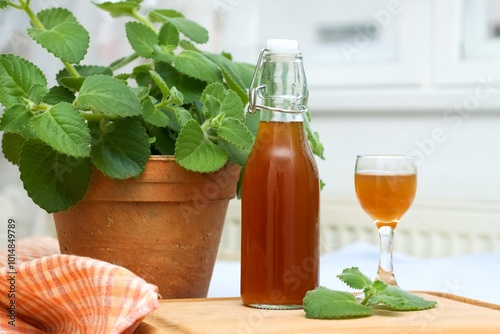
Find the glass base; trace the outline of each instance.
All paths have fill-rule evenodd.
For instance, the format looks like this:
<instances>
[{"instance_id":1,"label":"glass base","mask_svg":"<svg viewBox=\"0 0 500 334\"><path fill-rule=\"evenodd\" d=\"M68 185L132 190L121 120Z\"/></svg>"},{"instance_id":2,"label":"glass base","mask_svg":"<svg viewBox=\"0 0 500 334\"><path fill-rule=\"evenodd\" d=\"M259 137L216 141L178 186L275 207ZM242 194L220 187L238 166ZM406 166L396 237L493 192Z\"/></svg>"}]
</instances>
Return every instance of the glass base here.
<instances>
[{"instance_id":1,"label":"glass base","mask_svg":"<svg viewBox=\"0 0 500 334\"><path fill-rule=\"evenodd\" d=\"M292 310L303 309L303 305L293 304L282 305L266 304L245 304L246 306L259 309L276 310Z\"/></svg>"}]
</instances>

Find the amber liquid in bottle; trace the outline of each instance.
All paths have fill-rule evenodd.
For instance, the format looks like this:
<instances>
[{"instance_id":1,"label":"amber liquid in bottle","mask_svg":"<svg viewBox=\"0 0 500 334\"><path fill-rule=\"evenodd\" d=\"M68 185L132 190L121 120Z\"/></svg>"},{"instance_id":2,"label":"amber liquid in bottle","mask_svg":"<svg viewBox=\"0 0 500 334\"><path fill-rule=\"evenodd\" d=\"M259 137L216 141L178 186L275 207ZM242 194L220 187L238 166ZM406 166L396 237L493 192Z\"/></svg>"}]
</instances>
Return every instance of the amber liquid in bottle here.
<instances>
[{"instance_id":1,"label":"amber liquid in bottle","mask_svg":"<svg viewBox=\"0 0 500 334\"><path fill-rule=\"evenodd\" d=\"M290 122L261 121L253 148L248 159L244 172L242 188L242 228L241 295L243 302L250 306L271 309L290 309L302 307L304 294L318 286L319 246L319 180L317 168L307 142L303 122L294 121Z\"/></svg>"}]
</instances>

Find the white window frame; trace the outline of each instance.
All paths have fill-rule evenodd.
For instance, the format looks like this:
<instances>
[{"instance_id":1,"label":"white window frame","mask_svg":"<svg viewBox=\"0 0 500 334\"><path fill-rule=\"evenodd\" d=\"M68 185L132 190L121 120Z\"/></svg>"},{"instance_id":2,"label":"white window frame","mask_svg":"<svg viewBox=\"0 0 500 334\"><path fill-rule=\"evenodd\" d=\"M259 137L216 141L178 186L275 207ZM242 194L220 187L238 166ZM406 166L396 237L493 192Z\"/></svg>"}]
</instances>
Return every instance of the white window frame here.
<instances>
[{"instance_id":1,"label":"white window frame","mask_svg":"<svg viewBox=\"0 0 500 334\"><path fill-rule=\"evenodd\" d=\"M478 78L493 75L494 79L498 82L500 78L500 59L488 58L464 59L461 51L463 35L462 30L463 28L464 0L440 0L432 2L435 27L433 30L435 32L433 40L432 56L434 60L434 64L432 81L437 85L470 85L478 82ZM477 6L483 6L484 0L475 0Z\"/></svg>"}]
</instances>

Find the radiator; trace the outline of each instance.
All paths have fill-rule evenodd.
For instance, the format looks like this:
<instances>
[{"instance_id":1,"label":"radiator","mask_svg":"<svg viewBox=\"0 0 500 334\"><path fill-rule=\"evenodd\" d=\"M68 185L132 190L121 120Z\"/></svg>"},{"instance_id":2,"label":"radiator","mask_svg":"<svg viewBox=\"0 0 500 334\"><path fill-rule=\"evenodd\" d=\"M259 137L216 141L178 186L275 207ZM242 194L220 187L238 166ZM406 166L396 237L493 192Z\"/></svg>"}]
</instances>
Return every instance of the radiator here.
<instances>
[{"instance_id":1,"label":"radiator","mask_svg":"<svg viewBox=\"0 0 500 334\"><path fill-rule=\"evenodd\" d=\"M500 251L500 203L489 202L449 201L432 199L434 200L417 200L402 219L397 228L395 234L394 250L418 257L442 257L481 252ZM322 254L328 253L357 241L364 241L378 245L378 234L375 226L361 208L355 198L327 197L321 200L320 229L320 245ZM232 200L229 206L219 251L218 258L222 260L238 260L240 253L240 241L241 205L239 200Z\"/></svg>"}]
</instances>

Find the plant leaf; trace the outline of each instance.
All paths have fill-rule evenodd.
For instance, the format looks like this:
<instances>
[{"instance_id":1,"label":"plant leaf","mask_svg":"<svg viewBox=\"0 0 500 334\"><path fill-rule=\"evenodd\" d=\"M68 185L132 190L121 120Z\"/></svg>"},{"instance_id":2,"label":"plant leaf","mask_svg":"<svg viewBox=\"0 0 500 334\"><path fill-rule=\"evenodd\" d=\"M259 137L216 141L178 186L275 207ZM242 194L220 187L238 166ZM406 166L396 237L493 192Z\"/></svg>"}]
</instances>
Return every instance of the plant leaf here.
<instances>
[{"instance_id":1,"label":"plant leaf","mask_svg":"<svg viewBox=\"0 0 500 334\"><path fill-rule=\"evenodd\" d=\"M335 291L321 286L313 290L307 292L304 301L304 309L307 318L320 319L336 319L368 316L372 314L372 309L358 303L355 297L350 293L342 291Z\"/></svg>"},{"instance_id":2,"label":"plant leaf","mask_svg":"<svg viewBox=\"0 0 500 334\"><path fill-rule=\"evenodd\" d=\"M61 102L73 103L75 99L75 95L68 89L62 86L53 86L43 98L42 101L47 104L53 105L57 104Z\"/></svg>"},{"instance_id":3,"label":"plant leaf","mask_svg":"<svg viewBox=\"0 0 500 334\"><path fill-rule=\"evenodd\" d=\"M20 104L16 104L4 110L4 112L0 120L0 131L3 131L7 133L20 133L28 124L30 120L33 116L33 113L24 105Z\"/></svg>"},{"instance_id":4,"label":"plant leaf","mask_svg":"<svg viewBox=\"0 0 500 334\"><path fill-rule=\"evenodd\" d=\"M8 1L6 0L0 0L0 10L6 8L8 5Z\"/></svg>"},{"instance_id":5,"label":"plant leaf","mask_svg":"<svg viewBox=\"0 0 500 334\"><path fill-rule=\"evenodd\" d=\"M2 54L0 57L0 102L6 109L21 102L22 98L29 98L29 91L35 84L48 85L44 75L38 67L26 60L18 56L6 54Z\"/></svg>"},{"instance_id":6,"label":"plant leaf","mask_svg":"<svg viewBox=\"0 0 500 334\"><path fill-rule=\"evenodd\" d=\"M156 70L160 75L168 86L169 87L175 87L183 93L183 103L189 103L200 100L201 95L207 84L204 82L190 77L181 73L171 65L167 63L162 62L157 64Z\"/></svg>"},{"instance_id":7,"label":"plant leaf","mask_svg":"<svg viewBox=\"0 0 500 334\"><path fill-rule=\"evenodd\" d=\"M62 154L75 157L88 157L90 153L90 145L91 139L88 127L82 115L70 104L65 102L61 102L40 115L35 116L30 119L30 124L40 139L57 151Z\"/></svg>"},{"instance_id":8,"label":"plant leaf","mask_svg":"<svg viewBox=\"0 0 500 334\"><path fill-rule=\"evenodd\" d=\"M179 107L175 109L175 113L177 121L181 127L185 126L185 124L189 121L193 119L192 115L185 109L181 107Z\"/></svg>"},{"instance_id":9,"label":"plant leaf","mask_svg":"<svg viewBox=\"0 0 500 334\"><path fill-rule=\"evenodd\" d=\"M337 275L337 277L351 288L356 289L362 290L372 285L373 282L365 275L359 271L358 267L354 267L350 268L347 268L343 270L341 274Z\"/></svg>"},{"instance_id":10,"label":"plant leaf","mask_svg":"<svg viewBox=\"0 0 500 334\"><path fill-rule=\"evenodd\" d=\"M6 159L15 165L18 165L19 162L21 149L25 141L24 137L22 135L15 133L4 133L2 139L2 151Z\"/></svg>"},{"instance_id":11,"label":"plant leaf","mask_svg":"<svg viewBox=\"0 0 500 334\"><path fill-rule=\"evenodd\" d=\"M80 90L77 100L78 106L82 108L91 108L103 113L111 115L124 116L135 116L141 114L142 107L139 99L130 88L120 80L110 76L104 75L94 75L86 78Z\"/></svg>"},{"instance_id":12,"label":"plant leaf","mask_svg":"<svg viewBox=\"0 0 500 334\"><path fill-rule=\"evenodd\" d=\"M201 54L194 51L188 50L184 50L175 57L174 64L175 67L178 71L196 79L204 81L209 83L222 81L222 74L218 66L207 58Z\"/></svg>"},{"instance_id":13,"label":"plant leaf","mask_svg":"<svg viewBox=\"0 0 500 334\"><path fill-rule=\"evenodd\" d=\"M48 92L49 91L46 85L40 84L34 84L29 91L29 100L30 100L36 104L40 104L43 98Z\"/></svg>"},{"instance_id":14,"label":"plant leaf","mask_svg":"<svg viewBox=\"0 0 500 334\"><path fill-rule=\"evenodd\" d=\"M244 106L240 98L236 92L229 90L226 95L222 101L221 108L221 112L225 114L227 118L228 117L234 118L243 121L244 119Z\"/></svg>"},{"instance_id":15,"label":"plant leaf","mask_svg":"<svg viewBox=\"0 0 500 334\"><path fill-rule=\"evenodd\" d=\"M203 107L204 115L206 119L210 119L216 117L220 112L221 107L221 103L218 99L211 95L205 95L203 101L204 102Z\"/></svg>"},{"instance_id":16,"label":"plant leaf","mask_svg":"<svg viewBox=\"0 0 500 334\"><path fill-rule=\"evenodd\" d=\"M222 71L224 79L226 82L229 88L235 92L236 92L243 104L247 104L249 100L246 90L241 88L231 75L229 73L226 69L223 68Z\"/></svg>"},{"instance_id":17,"label":"plant leaf","mask_svg":"<svg viewBox=\"0 0 500 334\"><path fill-rule=\"evenodd\" d=\"M241 166L245 166L247 160L250 152L250 150L241 149L239 146L232 145L231 143L224 141L226 140L221 139L218 144L219 146L223 148L228 156L228 160L237 164Z\"/></svg>"},{"instance_id":18,"label":"plant leaf","mask_svg":"<svg viewBox=\"0 0 500 334\"><path fill-rule=\"evenodd\" d=\"M115 179L125 179L131 177L136 177L144 172L145 165L150 155L149 140L146 130L137 119L126 118L114 122L106 123L89 122L93 143L91 149L91 158L94 165L106 175Z\"/></svg>"},{"instance_id":19,"label":"plant leaf","mask_svg":"<svg viewBox=\"0 0 500 334\"><path fill-rule=\"evenodd\" d=\"M245 119L244 123L254 136L258 135L257 134L258 129L260 121L260 112L258 109L254 114L246 113L245 115Z\"/></svg>"},{"instance_id":20,"label":"plant leaf","mask_svg":"<svg viewBox=\"0 0 500 334\"><path fill-rule=\"evenodd\" d=\"M179 45L180 39L179 35L179 31L176 26L168 22L165 22L160 29L159 34L159 44L161 45L165 45L165 46L169 45L177 47Z\"/></svg>"},{"instance_id":21,"label":"plant leaf","mask_svg":"<svg viewBox=\"0 0 500 334\"><path fill-rule=\"evenodd\" d=\"M37 17L43 25L44 29L35 28L35 27L28 29L28 34L39 44L57 57L64 61L72 63L79 63L84 57L89 46L89 35L83 26L79 24L77 20L69 10L61 8L49 8L38 13Z\"/></svg>"},{"instance_id":22,"label":"plant leaf","mask_svg":"<svg viewBox=\"0 0 500 334\"><path fill-rule=\"evenodd\" d=\"M255 66L251 64L238 62L232 62L233 68L238 76L238 77L242 82L245 89L249 87L251 83L255 69Z\"/></svg>"},{"instance_id":23,"label":"plant leaf","mask_svg":"<svg viewBox=\"0 0 500 334\"><path fill-rule=\"evenodd\" d=\"M53 150L46 144L38 140L29 140L23 145L20 157L20 164L21 179L28 194L33 200L38 205L49 213L66 210L84 197L91 179L92 166L89 158L74 158L59 153Z\"/></svg>"},{"instance_id":24,"label":"plant leaf","mask_svg":"<svg viewBox=\"0 0 500 334\"><path fill-rule=\"evenodd\" d=\"M185 18L178 12L170 10L160 10L162 9L149 12L152 19L156 21L168 22L175 26L178 30L188 38L194 42L202 44L208 42L209 37L206 29L195 22Z\"/></svg>"},{"instance_id":25,"label":"plant leaf","mask_svg":"<svg viewBox=\"0 0 500 334\"><path fill-rule=\"evenodd\" d=\"M107 2L99 3L93 2L97 7L110 13L112 17L132 16L134 12L139 10L142 0L124 0L126 1L112 2Z\"/></svg>"},{"instance_id":26,"label":"plant leaf","mask_svg":"<svg viewBox=\"0 0 500 334\"><path fill-rule=\"evenodd\" d=\"M219 82L215 82L217 83L212 83L207 86L203 91L201 100L204 101L205 97L205 96L210 95L212 96L221 102L223 101L226 95L226 90L223 84Z\"/></svg>"},{"instance_id":27,"label":"plant leaf","mask_svg":"<svg viewBox=\"0 0 500 334\"><path fill-rule=\"evenodd\" d=\"M139 55L145 58L150 58L152 55L154 50L154 46L159 43L159 39L158 34L149 27L142 23L141 22L131 22L127 22L125 26L126 30L126 35L129 42L135 52Z\"/></svg>"},{"instance_id":28,"label":"plant leaf","mask_svg":"<svg viewBox=\"0 0 500 334\"><path fill-rule=\"evenodd\" d=\"M163 79L157 72L153 71L149 71L151 77L156 84L159 88L164 98L166 98L170 96L170 90L167 85Z\"/></svg>"},{"instance_id":29,"label":"plant leaf","mask_svg":"<svg viewBox=\"0 0 500 334\"><path fill-rule=\"evenodd\" d=\"M56 78L59 84L73 91L79 91L86 77L97 74L102 74L112 76L113 74L112 70L108 67L101 66L87 65L78 65L74 67L80 75L80 77L73 77L66 68L57 73Z\"/></svg>"},{"instance_id":30,"label":"plant leaf","mask_svg":"<svg viewBox=\"0 0 500 334\"><path fill-rule=\"evenodd\" d=\"M366 304L368 306L381 304L385 305L390 308L395 310L404 311L423 310L432 308L436 305L436 301L429 301L419 296L413 294L407 291L401 289L394 286L389 286L381 293L373 296L369 298Z\"/></svg>"},{"instance_id":31,"label":"plant leaf","mask_svg":"<svg viewBox=\"0 0 500 334\"><path fill-rule=\"evenodd\" d=\"M234 146L244 150L250 150L252 147L254 139L252 134L244 124L240 120L226 117L223 121L221 126L218 128L217 133L219 137L226 141Z\"/></svg>"},{"instance_id":32,"label":"plant leaf","mask_svg":"<svg viewBox=\"0 0 500 334\"><path fill-rule=\"evenodd\" d=\"M227 155L223 149L212 142L208 139L198 123L194 119L187 122L181 130L177 139L175 151L175 159L181 166L189 170L197 172L213 172L218 170L226 164L227 160Z\"/></svg>"},{"instance_id":33,"label":"plant leaf","mask_svg":"<svg viewBox=\"0 0 500 334\"><path fill-rule=\"evenodd\" d=\"M246 76L247 72L243 70L243 65L234 63L222 55L210 53L207 53L204 55L220 67L224 78L229 88L235 91L238 95L244 104L248 103L248 97L247 92L250 82L245 83L239 75L245 75L244 79L247 80ZM253 70L251 74L253 77Z\"/></svg>"},{"instance_id":34,"label":"plant leaf","mask_svg":"<svg viewBox=\"0 0 500 334\"><path fill-rule=\"evenodd\" d=\"M153 103L150 98L143 101L142 105L143 111L143 117L145 121L149 123L158 127L164 127L168 126L169 122L169 118L166 113L161 110L157 109Z\"/></svg>"}]
</instances>

